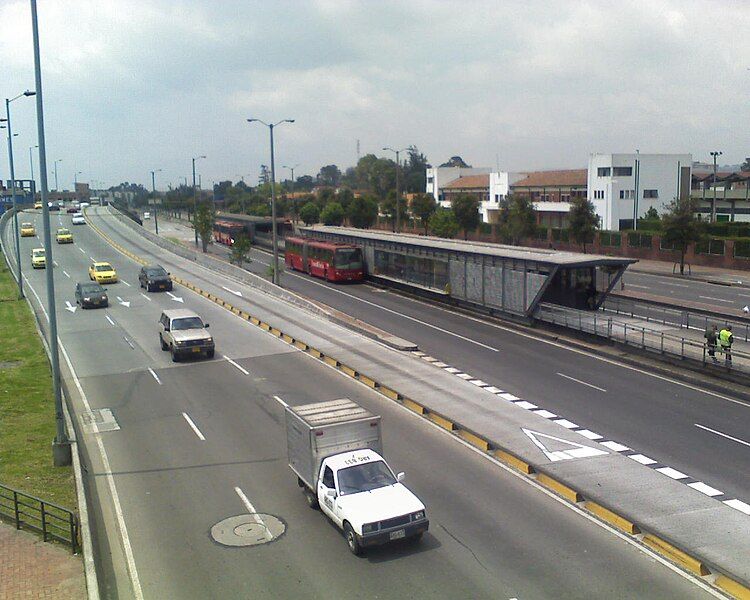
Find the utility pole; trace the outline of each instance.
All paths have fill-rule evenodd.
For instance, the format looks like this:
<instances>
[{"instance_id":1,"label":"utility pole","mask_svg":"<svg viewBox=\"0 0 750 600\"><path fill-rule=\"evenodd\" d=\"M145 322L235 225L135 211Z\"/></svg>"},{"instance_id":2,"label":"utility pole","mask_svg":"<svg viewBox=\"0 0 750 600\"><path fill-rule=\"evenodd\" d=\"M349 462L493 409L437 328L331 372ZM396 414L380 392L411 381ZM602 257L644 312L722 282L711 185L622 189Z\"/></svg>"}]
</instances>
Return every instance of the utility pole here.
<instances>
[{"instance_id":1,"label":"utility pole","mask_svg":"<svg viewBox=\"0 0 750 600\"><path fill-rule=\"evenodd\" d=\"M155 177L155 173L163 171L161 170L163 169L151 170L152 188L152 194L154 198L153 210L154 214L155 233L158 235L158 222L157 211L158 213L156 202Z\"/></svg>"},{"instance_id":2,"label":"utility pole","mask_svg":"<svg viewBox=\"0 0 750 600\"><path fill-rule=\"evenodd\" d=\"M34 177L33 156L33 149L38 148L38 144L37 145L29 147L30 172L30 178L32 182L34 181Z\"/></svg>"},{"instance_id":3,"label":"utility pole","mask_svg":"<svg viewBox=\"0 0 750 600\"><path fill-rule=\"evenodd\" d=\"M294 196L295 181L294 174L294 169L299 166L299 163L292 166L288 166L284 165L283 168L288 168L291 172L291 187L292 205L293 211L294 221L296 224L297 218L297 206L296 199Z\"/></svg>"},{"instance_id":4,"label":"utility pole","mask_svg":"<svg viewBox=\"0 0 750 600\"><path fill-rule=\"evenodd\" d=\"M716 221L716 190L717 168L717 158L724 153L720 151L711 151L710 154L713 158L713 195L711 209L711 221L712 223Z\"/></svg>"},{"instance_id":5,"label":"utility pole","mask_svg":"<svg viewBox=\"0 0 750 600\"><path fill-rule=\"evenodd\" d=\"M56 159L54 162L54 166L55 186L55 191L59 192L58 181L58 177L57 164L63 160L61 159Z\"/></svg>"},{"instance_id":6,"label":"utility pole","mask_svg":"<svg viewBox=\"0 0 750 600\"><path fill-rule=\"evenodd\" d=\"M198 234L195 221L195 217L197 209L197 198L196 177L195 162L199 159L204 159L206 158L205 154L200 156L192 158L192 173L193 195L193 224L195 235L195 243L196 249L198 246Z\"/></svg>"},{"instance_id":7,"label":"utility pole","mask_svg":"<svg viewBox=\"0 0 750 600\"><path fill-rule=\"evenodd\" d=\"M396 159L396 224L395 228L396 232L400 231L400 197L399 176L400 164L399 157L400 153L408 149L404 148L398 150L388 147L384 147L383 150L386 151L391 151L395 153Z\"/></svg>"}]
</instances>

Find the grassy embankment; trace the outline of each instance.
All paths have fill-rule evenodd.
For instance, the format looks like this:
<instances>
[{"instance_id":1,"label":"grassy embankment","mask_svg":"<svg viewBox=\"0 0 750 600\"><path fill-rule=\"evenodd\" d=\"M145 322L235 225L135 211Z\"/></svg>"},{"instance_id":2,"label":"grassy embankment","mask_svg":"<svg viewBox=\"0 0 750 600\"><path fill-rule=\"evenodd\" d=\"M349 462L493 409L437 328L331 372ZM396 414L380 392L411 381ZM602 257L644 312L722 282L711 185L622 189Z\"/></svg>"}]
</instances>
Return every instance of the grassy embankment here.
<instances>
[{"instance_id":1,"label":"grassy embankment","mask_svg":"<svg viewBox=\"0 0 750 600\"><path fill-rule=\"evenodd\" d=\"M71 467L53 467L51 443L55 435L54 396L49 362L36 330L35 319L26 301L17 299L17 289L12 275L0 253L0 483L70 509L77 508L73 471Z\"/></svg>"}]
</instances>

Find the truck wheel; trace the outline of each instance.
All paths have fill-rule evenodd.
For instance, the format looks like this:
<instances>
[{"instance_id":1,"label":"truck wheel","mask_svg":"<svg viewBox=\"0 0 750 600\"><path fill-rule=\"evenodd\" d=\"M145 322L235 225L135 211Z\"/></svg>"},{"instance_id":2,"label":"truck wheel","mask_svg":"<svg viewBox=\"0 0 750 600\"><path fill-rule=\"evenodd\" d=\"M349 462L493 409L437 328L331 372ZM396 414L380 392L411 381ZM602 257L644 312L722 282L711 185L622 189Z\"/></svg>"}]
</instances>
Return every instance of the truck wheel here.
<instances>
[{"instance_id":1,"label":"truck wheel","mask_svg":"<svg viewBox=\"0 0 750 600\"><path fill-rule=\"evenodd\" d=\"M317 498L313 492L306 489L304 493L306 501L308 505L311 509L318 509L319 505Z\"/></svg>"},{"instance_id":2,"label":"truck wheel","mask_svg":"<svg viewBox=\"0 0 750 600\"><path fill-rule=\"evenodd\" d=\"M354 556L359 556L361 554L362 550L357 538L356 534L353 529L349 523L344 523L344 532L349 549Z\"/></svg>"},{"instance_id":3,"label":"truck wheel","mask_svg":"<svg viewBox=\"0 0 750 600\"><path fill-rule=\"evenodd\" d=\"M207 353L207 358L213 358L215 354L215 350L208 350Z\"/></svg>"},{"instance_id":4,"label":"truck wheel","mask_svg":"<svg viewBox=\"0 0 750 600\"><path fill-rule=\"evenodd\" d=\"M419 532L421 533L416 534L411 538L411 542L416 545L420 543L422 539L423 535L423 532Z\"/></svg>"},{"instance_id":5,"label":"truck wheel","mask_svg":"<svg viewBox=\"0 0 750 600\"><path fill-rule=\"evenodd\" d=\"M169 348L167 344L166 344L160 334L159 338L161 346L162 351L167 351Z\"/></svg>"},{"instance_id":6,"label":"truck wheel","mask_svg":"<svg viewBox=\"0 0 750 600\"><path fill-rule=\"evenodd\" d=\"M179 356L178 354L172 346L171 353L171 358L173 362L178 362L179 360Z\"/></svg>"}]
</instances>

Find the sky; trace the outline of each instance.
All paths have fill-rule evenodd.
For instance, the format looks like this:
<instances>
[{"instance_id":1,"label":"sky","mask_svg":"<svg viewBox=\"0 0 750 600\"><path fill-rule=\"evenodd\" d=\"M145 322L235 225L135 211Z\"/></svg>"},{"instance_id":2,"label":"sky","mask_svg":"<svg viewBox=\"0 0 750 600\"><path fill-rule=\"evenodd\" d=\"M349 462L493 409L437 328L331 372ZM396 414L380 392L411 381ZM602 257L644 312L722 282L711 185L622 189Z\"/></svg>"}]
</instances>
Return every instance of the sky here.
<instances>
[{"instance_id":1,"label":"sky","mask_svg":"<svg viewBox=\"0 0 750 600\"><path fill-rule=\"evenodd\" d=\"M750 154L750 0L447 1L325 0L308 1L198 0L38 0L48 170L54 186L53 163L58 159L59 188L72 188L74 178L106 187L126 180L150 186L150 171L156 169L159 190L191 178L191 157L207 155L196 163L203 187L227 179L256 183L261 164L270 164L269 129L245 119L296 120L274 130L277 179L285 178L296 164L295 175L316 174L322 165L352 166L360 154L390 155L381 148L416 145L435 166L458 154L469 164L511 171L585 167L590 152L691 152L695 160L710 161L709 151L722 150L724 163L737 164ZM0 97L13 97L35 85L29 0L0 0ZM22 98L12 103L17 178L29 177L29 148L37 143L34 99ZM7 153L0 149L0 178L8 178Z\"/></svg>"}]
</instances>

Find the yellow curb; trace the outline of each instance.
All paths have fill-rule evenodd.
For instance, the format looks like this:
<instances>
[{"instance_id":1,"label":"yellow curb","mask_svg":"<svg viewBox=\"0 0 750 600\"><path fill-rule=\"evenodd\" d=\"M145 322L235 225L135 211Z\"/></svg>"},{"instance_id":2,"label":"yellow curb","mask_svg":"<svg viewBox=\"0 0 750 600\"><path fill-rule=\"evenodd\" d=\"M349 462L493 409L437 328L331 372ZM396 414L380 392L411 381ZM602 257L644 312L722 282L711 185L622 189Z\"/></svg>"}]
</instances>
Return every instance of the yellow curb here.
<instances>
[{"instance_id":1,"label":"yellow curb","mask_svg":"<svg viewBox=\"0 0 750 600\"><path fill-rule=\"evenodd\" d=\"M351 377L356 378L357 376L357 372L349 367L345 365L341 365L340 368L343 372Z\"/></svg>"},{"instance_id":2,"label":"yellow curb","mask_svg":"<svg viewBox=\"0 0 750 600\"><path fill-rule=\"evenodd\" d=\"M750 589L726 576L720 574L716 579L715 583L720 588L739 600L750 600Z\"/></svg>"},{"instance_id":3,"label":"yellow curb","mask_svg":"<svg viewBox=\"0 0 750 600\"><path fill-rule=\"evenodd\" d=\"M407 398L403 399L403 405L410 410L421 415L424 415L425 411L424 407L416 402Z\"/></svg>"},{"instance_id":4,"label":"yellow curb","mask_svg":"<svg viewBox=\"0 0 750 600\"><path fill-rule=\"evenodd\" d=\"M315 357L320 359L321 358L323 357L323 354L319 351L316 349L311 347L309 350L310 354Z\"/></svg>"},{"instance_id":5,"label":"yellow curb","mask_svg":"<svg viewBox=\"0 0 750 600\"><path fill-rule=\"evenodd\" d=\"M489 450L489 443L482 438L468 431L464 430L458 430L457 435L469 443L485 452Z\"/></svg>"},{"instance_id":6,"label":"yellow curb","mask_svg":"<svg viewBox=\"0 0 750 600\"><path fill-rule=\"evenodd\" d=\"M674 562L681 565L688 570L700 576L704 576L710 574L708 568L699 560L693 557L664 540L653 534L645 534L643 540L644 543L659 553L665 556Z\"/></svg>"},{"instance_id":7,"label":"yellow curb","mask_svg":"<svg viewBox=\"0 0 750 600\"><path fill-rule=\"evenodd\" d=\"M632 535L640 533L638 526L597 503L587 500L585 506L588 510L610 524L623 531Z\"/></svg>"},{"instance_id":8,"label":"yellow curb","mask_svg":"<svg viewBox=\"0 0 750 600\"><path fill-rule=\"evenodd\" d=\"M454 426L453 422L435 413L428 412L426 417L441 427L449 431L454 431Z\"/></svg>"},{"instance_id":9,"label":"yellow curb","mask_svg":"<svg viewBox=\"0 0 750 600\"><path fill-rule=\"evenodd\" d=\"M329 365L337 368L339 365L338 361L332 358L327 356L323 356L323 359L325 363Z\"/></svg>"},{"instance_id":10,"label":"yellow curb","mask_svg":"<svg viewBox=\"0 0 750 600\"><path fill-rule=\"evenodd\" d=\"M563 497L574 503L578 502L583 499L580 494L576 491L559 482L546 474L539 473L537 477L537 482L554 491Z\"/></svg>"},{"instance_id":11,"label":"yellow curb","mask_svg":"<svg viewBox=\"0 0 750 600\"><path fill-rule=\"evenodd\" d=\"M282 336L281 336L283 340L284 341L289 344L293 344L294 340L294 338L293 338L287 334L282 334Z\"/></svg>"},{"instance_id":12,"label":"yellow curb","mask_svg":"<svg viewBox=\"0 0 750 600\"><path fill-rule=\"evenodd\" d=\"M400 396L397 392L385 386L380 385L379 391L384 395L393 400L398 401Z\"/></svg>"},{"instance_id":13,"label":"yellow curb","mask_svg":"<svg viewBox=\"0 0 750 600\"><path fill-rule=\"evenodd\" d=\"M305 351L309 349L309 348L306 343L302 342L298 340L294 340L294 345L298 348Z\"/></svg>"},{"instance_id":14,"label":"yellow curb","mask_svg":"<svg viewBox=\"0 0 750 600\"><path fill-rule=\"evenodd\" d=\"M500 450L495 450L491 452L494 457L508 465L526 474L531 474L535 472L534 468L529 464L507 452Z\"/></svg>"},{"instance_id":15,"label":"yellow curb","mask_svg":"<svg viewBox=\"0 0 750 600\"><path fill-rule=\"evenodd\" d=\"M273 327L270 328L270 333L277 337L281 337L282 333L280 330Z\"/></svg>"},{"instance_id":16,"label":"yellow curb","mask_svg":"<svg viewBox=\"0 0 750 600\"><path fill-rule=\"evenodd\" d=\"M378 384L372 379L364 375L360 374L359 375L359 380L366 385L374 389L378 387Z\"/></svg>"}]
</instances>

